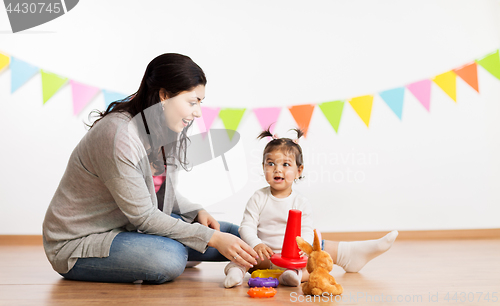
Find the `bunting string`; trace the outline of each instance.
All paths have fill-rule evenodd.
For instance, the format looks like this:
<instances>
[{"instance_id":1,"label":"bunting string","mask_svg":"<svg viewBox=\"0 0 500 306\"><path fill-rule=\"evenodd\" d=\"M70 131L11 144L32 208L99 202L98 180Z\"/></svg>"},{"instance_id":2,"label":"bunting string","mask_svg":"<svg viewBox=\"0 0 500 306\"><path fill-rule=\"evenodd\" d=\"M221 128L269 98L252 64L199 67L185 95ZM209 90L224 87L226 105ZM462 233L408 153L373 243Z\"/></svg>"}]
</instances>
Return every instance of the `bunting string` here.
<instances>
[{"instance_id":1,"label":"bunting string","mask_svg":"<svg viewBox=\"0 0 500 306\"><path fill-rule=\"evenodd\" d=\"M343 111L346 104L350 105L368 129L369 127L374 96L378 95L398 118L402 121L405 91L408 90L429 113L431 109L431 87L433 82L448 96L457 103L456 80L458 76L479 94L478 65L500 81L500 57L498 48L496 51L456 68L427 79L416 81L406 85L379 92L375 94L359 96L348 99L339 99L316 104L305 104L286 107L299 127L304 130L304 137L307 137L308 128L311 121L314 109L317 105L334 130L338 134ZM10 68L11 74L11 94L22 88L31 78L40 73L42 86L42 104L47 103L59 91L68 84L71 86L73 110L75 116L79 115L86 106L102 92L106 109L112 102L124 99L128 95L88 85L40 68L15 57L0 53L0 73ZM196 119L196 123L202 133L210 129L215 120L219 118L227 130L237 130L242 119L248 109L240 108L202 107L202 117ZM263 130L270 127L273 134L275 125L284 107L251 108ZM229 139L234 135L228 132Z\"/></svg>"}]
</instances>

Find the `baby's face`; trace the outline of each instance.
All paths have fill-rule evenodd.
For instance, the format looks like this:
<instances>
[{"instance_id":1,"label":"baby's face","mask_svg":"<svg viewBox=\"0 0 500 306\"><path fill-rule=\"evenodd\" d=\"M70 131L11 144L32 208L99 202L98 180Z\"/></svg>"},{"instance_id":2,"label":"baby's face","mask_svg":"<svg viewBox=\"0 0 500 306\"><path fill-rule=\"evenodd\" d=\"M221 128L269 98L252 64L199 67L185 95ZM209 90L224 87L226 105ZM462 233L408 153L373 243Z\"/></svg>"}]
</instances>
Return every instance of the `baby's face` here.
<instances>
[{"instance_id":1,"label":"baby's face","mask_svg":"<svg viewBox=\"0 0 500 306\"><path fill-rule=\"evenodd\" d=\"M270 185L272 194L277 197L287 197L291 192L291 188L294 180L299 178L302 172L303 166L298 167L295 161L295 157L292 153L287 155L280 151L273 151L265 155L263 167L266 180Z\"/></svg>"}]
</instances>

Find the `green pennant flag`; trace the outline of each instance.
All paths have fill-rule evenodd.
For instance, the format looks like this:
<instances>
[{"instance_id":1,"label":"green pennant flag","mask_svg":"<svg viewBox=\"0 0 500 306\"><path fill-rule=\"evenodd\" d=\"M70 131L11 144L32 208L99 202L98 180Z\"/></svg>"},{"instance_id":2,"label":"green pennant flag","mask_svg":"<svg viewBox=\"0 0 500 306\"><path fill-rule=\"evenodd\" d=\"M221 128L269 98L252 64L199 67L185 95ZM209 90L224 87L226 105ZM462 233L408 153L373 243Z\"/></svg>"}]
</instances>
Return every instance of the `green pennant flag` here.
<instances>
[{"instance_id":1,"label":"green pennant flag","mask_svg":"<svg viewBox=\"0 0 500 306\"><path fill-rule=\"evenodd\" d=\"M500 79L500 61L499 50L497 50L497 51L486 56L481 59L475 61L481 66L498 79Z\"/></svg>"},{"instance_id":2,"label":"green pennant flag","mask_svg":"<svg viewBox=\"0 0 500 306\"><path fill-rule=\"evenodd\" d=\"M339 101L335 101L322 103L318 105L321 110L336 132L337 134L343 110L344 105L344 101L338 100Z\"/></svg>"},{"instance_id":3,"label":"green pennant flag","mask_svg":"<svg viewBox=\"0 0 500 306\"><path fill-rule=\"evenodd\" d=\"M53 73L48 72L43 70L41 70L42 85L43 97L43 104L44 104L56 93L60 90L62 86L66 84L68 80L68 78L62 77Z\"/></svg>"},{"instance_id":4,"label":"green pennant flag","mask_svg":"<svg viewBox=\"0 0 500 306\"><path fill-rule=\"evenodd\" d=\"M230 141L234 135L234 131L236 131L246 109L240 109L228 108L226 109L221 109L219 113L219 117L223 122L224 125L227 130Z\"/></svg>"}]
</instances>

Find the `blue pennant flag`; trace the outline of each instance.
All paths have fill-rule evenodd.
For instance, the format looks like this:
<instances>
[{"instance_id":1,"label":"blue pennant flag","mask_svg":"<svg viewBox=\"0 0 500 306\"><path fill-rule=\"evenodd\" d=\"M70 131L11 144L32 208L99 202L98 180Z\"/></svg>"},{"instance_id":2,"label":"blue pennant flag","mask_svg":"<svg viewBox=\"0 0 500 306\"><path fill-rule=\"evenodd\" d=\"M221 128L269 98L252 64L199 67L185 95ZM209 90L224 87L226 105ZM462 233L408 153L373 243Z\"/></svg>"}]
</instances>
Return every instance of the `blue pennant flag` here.
<instances>
[{"instance_id":1,"label":"blue pennant flag","mask_svg":"<svg viewBox=\"0 0 500 306\"><path fill-rule=\"evenodd\" d=\"M404 94L405 88L403 87L398 87L400 88L396 88L381 92L379 94L381 97L391 109L398 117L401 121L402 117L402 114L404 98Z\"/></svg>"},{"instance_id":2,"label":"blue pennant flag","mask_svg":"<svg viewBox=\"0 0 500 306\"><path fill-rule=\"evenodd\" d=\"M103 89L102 91L103 93L106 106L106 110L110 104L116 101L121 100L127 97L127 95L119 93L106 90Z\"/></svg>"},{"instance_id":3,"label":"blue pennant flag","mask_svg":"<svg viewBox=\"0 0 500 306\"><path fill-rule=\"evenodd\" d=\"M18 59L14 57L11 57L10 67L11 71L11 93L13 93L23 85L30 79L39 72L39 68L28 63Z\"/></svg>"}]
</instances>

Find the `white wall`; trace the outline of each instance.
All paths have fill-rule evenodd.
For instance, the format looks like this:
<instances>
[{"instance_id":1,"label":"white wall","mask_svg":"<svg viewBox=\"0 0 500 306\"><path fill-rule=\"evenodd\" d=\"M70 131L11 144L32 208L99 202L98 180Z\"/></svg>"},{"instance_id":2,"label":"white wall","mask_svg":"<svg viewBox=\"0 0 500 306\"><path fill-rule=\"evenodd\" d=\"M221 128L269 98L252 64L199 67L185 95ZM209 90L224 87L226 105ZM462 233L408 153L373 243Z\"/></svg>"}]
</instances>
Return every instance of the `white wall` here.
<instances>
[{"instance_id":1,"label":"white wall","mask_svg":"<svg viewBox=\"0 0 500 306\"><path fill-rule=\"evenodd\" d=\"M205 70L208 78L205 106L238 107L287 106L344 99L378 92L434 76L467 63L500 48L500 2L492 0L474 1L457 0L421 1L286 1L111 1L83 0L67 15L25 32L11 35L6 13L0 9L0 51L74 80L105 89L126 93L135 92L147 64L153 57L165 52L177 52L189 55ZM319 109L315 109L307 138L301 141L305 156L305 180L296 187L313 202L317 229L324 231L353 231L488 228L498 228L500 207L500 122L500 82L483 69L478 67L480 95L458 78L456 104L433 83L430 114L406 91L402 120L397 118L379 96L375 96L370 124L368 130L349 104L345 105L338 135L331 127ZM93 108L104 108L102 93L78 116L72 115L70 86L66 86L43 106L39 74L16 92L10 95L10 69L0 75L1 121L0 234L40 234L45 211L64 171L69 154L85 132L82 122ZM239 223L246 201L256 189L265 185L260 170L261 154L265 141L255 141L260 129L254 114L250 111L245 114L239 128L248 168L243 171L231 166L233 179L245 182L236 194L206 206L218 219ZM198 186L193 198L213 192L211 184L219 174L213 171L189 180ZM290 113L283 108L276 129L281 135L296 125ZM222 122L216 119L213 128L223 128Z\"/></svg>"}]
</instances>

